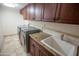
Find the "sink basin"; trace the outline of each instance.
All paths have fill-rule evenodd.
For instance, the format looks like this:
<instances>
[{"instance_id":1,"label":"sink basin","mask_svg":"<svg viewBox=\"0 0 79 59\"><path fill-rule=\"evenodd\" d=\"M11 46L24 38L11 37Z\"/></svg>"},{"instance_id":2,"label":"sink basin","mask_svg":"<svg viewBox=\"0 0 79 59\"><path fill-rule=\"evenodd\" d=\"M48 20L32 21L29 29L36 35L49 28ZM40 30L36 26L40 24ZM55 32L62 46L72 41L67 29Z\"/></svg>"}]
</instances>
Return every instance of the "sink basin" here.
<instances>
[{"instance_id":1,"label":"sink basin","mask_svg":"<svg viewBox=\"0 0 79 59\"><path fill-rule=\"evenodd\" d=\"M47 38L40 41L44 44L44 45L58 53L58 54L66 56L69 55L76 55L77 47L71 44L61 40L62 39L60 39L56 37L56 38L52 36L51 36Z\"/></svg>"}]
</instances>

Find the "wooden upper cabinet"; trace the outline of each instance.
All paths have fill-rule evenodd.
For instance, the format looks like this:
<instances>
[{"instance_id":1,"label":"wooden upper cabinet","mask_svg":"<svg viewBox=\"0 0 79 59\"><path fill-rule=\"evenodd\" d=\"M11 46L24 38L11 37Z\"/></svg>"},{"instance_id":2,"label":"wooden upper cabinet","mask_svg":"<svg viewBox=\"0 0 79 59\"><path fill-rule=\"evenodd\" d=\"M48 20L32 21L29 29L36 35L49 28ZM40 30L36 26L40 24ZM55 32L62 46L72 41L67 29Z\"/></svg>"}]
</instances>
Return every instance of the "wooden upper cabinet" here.
<instances>
[{"instance_id":1,"label":"wooden upper cabinet","mask_svg":"<svg viewBox=\"0 0 79 59\"><path fill-rule=\"evenodd\" d=\"M75 24L79 24L79 4L77 3L29 3L28 6L27 4L25 8L24 6L24 8L20 10L20 14L22 14L24 19L31 20L45 21L55 22L64 23Z\"/></svg>"},{"instance_id":2,"label":"wooden upper cabinet","mask_svg":"<svg viewBox=\"0 0 79 59\"><path fill-rule=\"evenodd\" d=\"M35 4L31 3L33 4L29 4L28 8L29 6L29 16L30 20L34 20L35 18Z\"/></svg>"},{"instance_id":3,"label":"wooden upper cabinet","mask_svg":"<svg viewBox=\"0 0 79 59\"><path fill-rule=\"evenodd\" d=\"M43 17L44 5L43 3L36 3L35 6L35 20L38 20L39 21L43 19Z\"/></svg>"},{"instance_id":4,"label":"wooden upper cabinet","mask_svg":"<svg viewBox=\"0 0 79 59\"><path fill-rule=\"evenodd\" d=\"M29 5L30 4L26 5L25 10L26 8L26 15L27 13L26 17L27 19L25 20L29 20L30 18L30 9Z\"/></svg>"},{"instance_id":5,"label":"wooden upper cabinet","mask_svg":"<svg viewBox=\"0 0 79 59\"><path fill-rule=\"evenodd\" d=\"M56 15L56 16L58 20L55 21L58 22L65 23L74 24L79 24L79 4L75 3L77 4L74 3L70 4L72 3L67 4L69 3L62 3L64 4L59 4L57 11L58 9L58 11Z\"/></svg>"},{"instance_id":6,"label":"wooden upper cabinet","mask_svg":"<svg viewBox=\"0 0 79 59\"><path fill-rule=\"evenodd\" d=\"M34 10L35 12L34 6L35 8L34 4L28 4L27 6L26 4L25 10L26 20L33 20L35 16L34 15Z\"/></svg>"},{"instance_id":7,"label":"wooden upper cabinet","mask_svg":"<svg viewBox=\"0 0 79 59\"><path fill-rule=\"evenodd\" d=\"M21 9L20 12L21 16L22 14L22 10L24 9Z\"/></svg>"},{"instance_id":8,"label":"wooden upper cabinet","mask_svg":"<svg viewBox=\"0 0 79 59\"><path fill-rule=\"evenodd\" d=\"M24 8L20 10L20 14L22 15L25 20L26 18L26 13L27 15L25 8Z\"/></svg>"},{"instance_id":9,"label":"wooden upper cabinet","mask_svg":"<svg viewBox=\"0 0 79 59\"><path fill-rule=\"evenodd\" d=\"M42 21L54 21L55 20L55 16L57 5L56 3L46 3L44 6L44 20Z\"/></svg>"}]
</instances>

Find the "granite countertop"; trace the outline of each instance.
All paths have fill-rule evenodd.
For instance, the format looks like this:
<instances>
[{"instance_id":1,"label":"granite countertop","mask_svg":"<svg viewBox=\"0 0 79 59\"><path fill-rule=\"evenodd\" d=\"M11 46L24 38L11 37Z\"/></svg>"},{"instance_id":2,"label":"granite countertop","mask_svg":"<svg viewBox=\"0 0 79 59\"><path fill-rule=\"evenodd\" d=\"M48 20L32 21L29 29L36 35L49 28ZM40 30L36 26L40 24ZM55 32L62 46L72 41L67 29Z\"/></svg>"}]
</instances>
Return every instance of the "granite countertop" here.
<instances>
[{"instance_id":1,"label":"granite countertop","mask_svg":"<svg viewBox=\"0 0 79 59\"><path fill-rule=\"evenodd\" d=\"M48 34L43 32L39 32L39 33L30 34L30 35L32 38L37 40L40 41L50 36L52 36Z\"/></svg>"},{"instance_id":2,"label":"granite countertop","mask_svg":"<svg viewBox=\"0 0 79 59\"><path fill-rule=\"evenodd\" d=\"M59 55L61 55L51 49L49 48L40 41L46 38L52 36L48 34L43 32L39 32L39 33L30 34L30 37L42 46L46 49L51 53L57 56Z\"/></svg>"}]
</instances>

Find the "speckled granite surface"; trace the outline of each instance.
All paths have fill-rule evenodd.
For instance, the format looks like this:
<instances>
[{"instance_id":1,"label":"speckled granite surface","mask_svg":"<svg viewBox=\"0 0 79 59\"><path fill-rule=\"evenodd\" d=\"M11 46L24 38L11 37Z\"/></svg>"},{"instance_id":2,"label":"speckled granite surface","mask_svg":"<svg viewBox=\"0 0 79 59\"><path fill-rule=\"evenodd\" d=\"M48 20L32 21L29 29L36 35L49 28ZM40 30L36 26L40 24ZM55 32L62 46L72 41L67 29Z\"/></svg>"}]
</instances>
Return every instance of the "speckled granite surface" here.
<instances>
[{"instance_id":1,"label":"speckled granite surface","mask_svg":"<svg viewBox=\"0 0 79 59\"><path fill-rule=\"evenodd\" d=\"M39 33L30 34L30 37L36 41L37 43L38 41L38 45L39 44L49 51L50 52L54 54L55 55L57 55L55 52L42 43L41 40L45 39L46 38L52 36L48 34L43 32L39 32Z\"/></svg>"},{"instance_id":2,"label":"speckled granite surface","mask_svg":"<svg viewBox=\"0 0 79 59\"><path fill-rule=\"evenodd\" d=\"M39 33L31 34L30 37L34 40L40 45L46 49L51 53L55 55L53 56L64 56L65 55L66 57L66 53L64 53L64 51L60 49L59 51L59 49L61 47L57 44L56 45L58 46L56 47L60 47L59 48L57 48L58 50L58 51L55 49L52 49L47 46L42 42L40 42L46 38L50 37L51 35L48 34L43 32L41 32ZM51 38L48 40L53 39L53 37ZM52 43L52 42L47 41L47 42ZM55 42L55 41L54 40L54 42ZM54 45L54 47L55 47L55 46ZM76 47L75 48L76 50ZM70 50L69 49L69 51L70 51ZM73 51L73 53L74 53L74 52Z\"/></svg>"},{"instance_id":3,"label":"speckled granite surface","mask_svg":"<svg viewBox=\"0 0 79 59\"><path fill-rule=\"evenodd\" d=\"M5 41L1 51L0 54L2 56L28 56L30 54L25 53L24 49L23 48L20 44L19 40L18 35L15 35L11 36L5 37Z\"/></svg>"},{"instance_id":4,"label":"speckled granite surface","mask_svg":"<svg viewBox=\"0 0 79 59\"><path fill-rule=\"evenodd\" d=\"M48 34L43 32L39 32L39 33L30 34L30 36L34 39L36 39L40 41L43 39L48 38L46 37L52 36Z\"/></svg>"},{"instance_id":5,"label":"speckled granite surface","mask_svg":"<svg viewBox=\"0 0 79 59\"><path fill-rule=\"evenodd\" d=\"M46 38L52 36L48 34L43 32L39 32L39 33L30 34L30 37L33 39L39 44L46 49L51 53L55 55L53 56L59 56L61 54L59 54L53 50L51 49L41 42L41 40L44 40Z\"/></svg>"}]
</instances>

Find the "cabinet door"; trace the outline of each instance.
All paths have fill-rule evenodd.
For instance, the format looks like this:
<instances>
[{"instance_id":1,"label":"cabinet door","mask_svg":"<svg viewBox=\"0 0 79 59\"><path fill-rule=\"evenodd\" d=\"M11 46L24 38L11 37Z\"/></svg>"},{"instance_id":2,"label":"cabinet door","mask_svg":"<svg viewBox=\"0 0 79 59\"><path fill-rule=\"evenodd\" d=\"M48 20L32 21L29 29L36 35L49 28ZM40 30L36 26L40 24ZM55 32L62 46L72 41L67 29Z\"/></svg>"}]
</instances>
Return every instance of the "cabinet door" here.
<instances>
[{"instance_id":1,"label":"cabinet door","mask_svg":"<svg viewBox=\"0 0 79 59\"><path fill-rule=\"evenodd\" d=\"M25 13L26 17L25 15L26 19L27 20L34 20L35 14L34 13L35 9L35 5L33 4L30 4L26 5L25 9Z\"/></svg>"},{"instance_id":2,"label":"cabinet door","mask_svg":"<svg viewBox=\"0 0 79 59\"><path fill-rule=\"evenodd\" d=\"M43 15L44 5L43 3L36 3L35 6L35 20L39 20L38 21L43 19Z\"/></svg>"},{"instance_id":3,"label":"cabinet door","mask_svg":"<svg viewBox=\"0 0 79 59\"><path fill-rule=\"evenodd\" d=\"M26 17L27 19L25 20L30 20L30 9L29 4L25 7L26 11L26 15L27 13Z\"/></svg>"},{"instance_id":4,"label":"cabinet door","mask_svg":"<svg viewBox=\"0 0 79 59\"><path fill-rule=\"evenodd\" d=\"M20 11L21 16L22 15L23 7Z\"/></svg>"},{"instance_id":5,"label":"cabinet door","mask_svg":"<svg viewBox=\"0 0 79 59\"><path fill-rule=\"evenodd\" d=\"M35 46L31 38L30 39L30 51L31 55L35 56L33 55L35 55L35 49L34 51L35 47Z\"/></svg>"},{"instance_id":6,"label":"cabinet door","mask_svg":"<svg viewBox=\"0 0 79 59\"><path fill-rule=\"evenodd\" d=\"M53 56L53 54L52 54L43 47L40 45L35 41L31 38L30 39L30 51L31 55L36 56Z\"/></svg>"},{"instance_id":7,"label":"cabinet door","mask_svg":"<svg viewBox=\"0 0 79 59\"><path fill-rule=\"evenodd\" d=\"M23 19L26 19L26 9L24 8L23 7L20 11L20 13L23 17Z\"/></svg>"},{"instance_id":8,"label":"cabinet door","mask_svg":"<svg viewBox=\"0 0 79 59\"><path fill-rule=\"evenodd\" d=\"M35 4L31 3L33 4L29 4L29 16L30 20L34 20L35 18Z\"/></svg>"},{"instance_id":9,"label":"cabinet door","mask_svg":"<svg viewBox=\"0 0 79 59\"><path fill-rule=\"evenodd\" d=\"M31 55L35 56L39 56L39 46L31 37L30 40L30 51Z\"/></svg>"},{"instance_id":10,"label":"cabinet door","mask_svg":"<svg viewBox=\"0 0 79 59\"><path fill-rule=\"evenodd\" d=\"M42 56L55 56L49 52L49 51L44 48L45 47L40 46L39 51L39 55Z\"/></svg>"},{"instance_id":11,"label":"cabinet door","mask_svg":"<svg viewBox=\"0 0 79 59\"><path fill-rule=\"evenodd\" d=\"M35 44L35 56L39 56L39 51L40 53L39 49L39 46L36 42Z\"/></svg>"},{"instance_id":12,"label":"cabinet door","mask_svg":"<svg viewBox=\"0 0 79 59\"><path fill-rule=\"evenodd\" d=\"M32 56L35 56L35 45L33 43L31 46L30 52Z\"/></svg>"},{"instance_id":13,"label":"cabinet door","mask_svg":"<svg viewBox=\"0 0 79 59\"><path fill-rule=\"evenodd\" d=\"M62 3L64 4L60 4L60 9L57 10L60 10L59 13L58 19L60 19L56 21L58 22L65 23L75 24L79 24L79 4L75 3L77 4L73 3L68 3L70 4L66 3Z\"/></svg>"},{"instance_id":14,"label":"cabinet door","mask_svg":"<svg viewBox=\"0 0 79 59\"><path fill-rule=\"evenodd\" d=\"M47 52L46 54L45 51L41 51L40 49L39 56L48 56Z\"/></svg>"},{"instance_id":15,"label":"cabinet door","mask_svg":"<svg viewBox=\"0 0 79 59\"><path fill-rule=\"evenodd\" d=\"M23 18L26 19L27 19L27 15L26 10L24 7L23 14Z\"/></svg>"},{"instance_id":16,"label":"cabinet door","mask_svg":"<svg viewBox=\"0 0 79 59\"><path fill-rule=\"evenodd\" d=\"M46 3L44 7L44 17L43 21L54 21L55 17L56 10L57 4L55 3Z\"/></svg>"}]
</instances>

